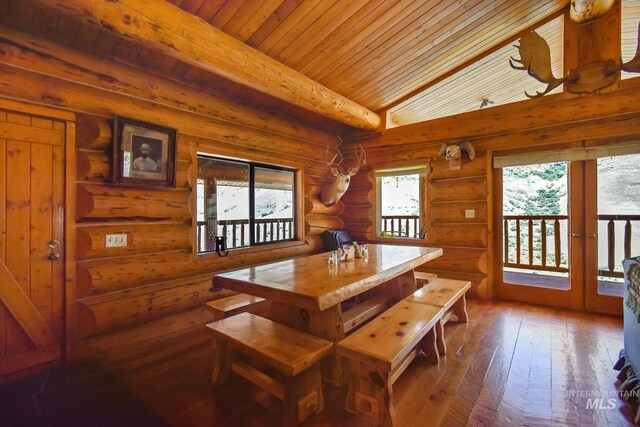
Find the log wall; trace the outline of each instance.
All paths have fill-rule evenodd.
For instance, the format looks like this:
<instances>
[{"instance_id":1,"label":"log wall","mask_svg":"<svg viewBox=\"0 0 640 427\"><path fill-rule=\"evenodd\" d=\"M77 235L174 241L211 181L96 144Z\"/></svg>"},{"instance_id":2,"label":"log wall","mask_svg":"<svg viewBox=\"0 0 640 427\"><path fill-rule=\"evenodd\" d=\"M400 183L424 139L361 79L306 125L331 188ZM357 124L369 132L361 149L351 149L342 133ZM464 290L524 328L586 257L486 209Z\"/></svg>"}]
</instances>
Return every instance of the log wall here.
<instances>
[{"instance_id":1,"label":"log wall","mask_svg":"<svg viewBox=\"0 0 640 427\"><path fill-rule=\"evenodd\" d=\"M427 203L427 239L419 244L439 246L445 250L443 256L422 266L420 270L438 273L441 277L470 280L472 285L471 293L482 298L492 298L492 224L493 218L492 161L495 154L513 154L533 151L603 145L640 140L640 105L637 101L640 91L640 78L623 81L619 90L607 93L579 97L566 94L554 95L387 130L377 135L345 135L347 144L361 143L367 150L367 164L381 169L430 163L433 171L429 175L426 193ZM372 167L358 175L342 200L345 207L341 217L346 229L353 231L357 238L375 240L375 180ZM464 153L461 171L449 170L448 161L435 159L443 143L456 143L464 140L471 141L476 149L476 158L471 162ZM465 218L465 209L475 209L475 218ZM415 244L416 242L393 239L397 242Z\"/></svg>"},{"instance_id":2,"label":"log wall","mask_svg":"<svg viewBox=\"0 0 640 427\"><path fill-rule=\"evenodd\" d=\"M226 291L210 292L212 276L219 271L319 251L322 246L320 234L327 228L341 228L342 203L327 209L317 200L321 185L329 176L324 160L325 146L339 144L338 137L306 126L295 120L234 102L215 93L210 93L157 77L130 66L107 61L11 30L0 28L0 71L6 84L0 85L0 97L58 107L76 113L76 163L67 163L67 177L75 184L76 198L67 202L75 204L75 218L66 218L75 224L67 238L74 243L72 271L67 271L73 306L67 317L72 323L68 346L73 349L75 358L102 357L138 340L148 343L174 332L198 326L207 316L200 308L205 301L226 295ZM304 235L301 241L236 253L224 258L212 254L199 256L194 253L195 158L198 151L294 167L302 171L304 197L299 207ZM169 189L111 185L112 119L114 114L175 128L178 132L177 187ZM105 248L105 234L126 233L127 247ZM192 317L180 318L173 315L194 308Z\"/></svg>"}]
</instances>

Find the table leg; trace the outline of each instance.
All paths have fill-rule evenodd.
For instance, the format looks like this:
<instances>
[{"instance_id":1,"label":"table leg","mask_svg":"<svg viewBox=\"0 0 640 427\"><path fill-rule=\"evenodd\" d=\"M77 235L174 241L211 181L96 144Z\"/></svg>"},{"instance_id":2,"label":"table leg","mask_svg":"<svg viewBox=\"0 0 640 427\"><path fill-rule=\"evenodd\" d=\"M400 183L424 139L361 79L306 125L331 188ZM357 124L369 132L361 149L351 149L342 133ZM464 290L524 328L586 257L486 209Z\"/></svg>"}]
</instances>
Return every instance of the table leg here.
<instances>
[{"instance_id":1,"label":"table leg","mask_svg":"<svg viewBox=\"0 0 640 427\"><path fill-rule=\"evenodd\" d=\"M291 306L275 302L272 302L271 313L271 319L274 321L314 335L329 340L335 344L344 338L344 328L341 308L339 304L323 311L314 311ZM345 379L341 363L334 350L334 352L322 360L322 379L326 382L337 387L343 387L345 384Z\"/></svg>"},{"instance_id":2,"label":"table leg","mask_svg":"<svg viewBox=\"0 0 640 427\"><path fill-rule=\"evenodd\" d=\"M413 269L406 272L386 282L382 285L388 293L395 301L399 301L414 293L417 289L417 285Z\"/></svg>"}]
</instances>

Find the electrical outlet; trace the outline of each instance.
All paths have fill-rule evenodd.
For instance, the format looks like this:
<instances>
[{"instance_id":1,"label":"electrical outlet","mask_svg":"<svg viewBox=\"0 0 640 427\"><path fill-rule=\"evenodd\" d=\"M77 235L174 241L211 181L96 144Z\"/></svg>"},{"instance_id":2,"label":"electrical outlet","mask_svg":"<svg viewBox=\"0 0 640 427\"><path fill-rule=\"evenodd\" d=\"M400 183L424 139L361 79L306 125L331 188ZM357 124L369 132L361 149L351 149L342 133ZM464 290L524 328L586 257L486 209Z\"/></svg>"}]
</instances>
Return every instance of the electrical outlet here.
<instances>
[{"instance_id":1,"label":"electrical outlet","mask_svg":"<svg viewBox=\"0 0 640 427\"><path fill-rule=\"evenodd\" d=\"M105 237L105 247L126 247L127 245L127 234L125 233L123 234L107 234Z\"/></svg>"},{"instance_id":2,"label":"electrical outlet","mask_svg":"<svg viewBox=\"0 0 640 427\"><path fill-rule=\"evenodd\" d=\"M465 210L465 218L475 218L475 210L473 209L469 209Z\"/></svg>"}]
</instances>

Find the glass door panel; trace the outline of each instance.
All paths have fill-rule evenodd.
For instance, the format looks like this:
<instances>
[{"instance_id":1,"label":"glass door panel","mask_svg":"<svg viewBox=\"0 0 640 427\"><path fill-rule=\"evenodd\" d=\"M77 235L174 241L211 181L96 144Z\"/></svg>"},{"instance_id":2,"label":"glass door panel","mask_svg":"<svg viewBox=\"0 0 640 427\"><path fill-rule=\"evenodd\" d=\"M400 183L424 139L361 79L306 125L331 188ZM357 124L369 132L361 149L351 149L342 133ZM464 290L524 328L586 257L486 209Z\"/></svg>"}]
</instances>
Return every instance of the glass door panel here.
<instances>
[{"instance_id":1,"label":"glass door panel","mask_svg":"<svg viewBox=\"0 0 640 427\"><path fill-rule=\"evenodd\" d=\"M503 169L503 282L526 286L533 286L564 290L570 289L569 270L568 207L567 203L568 185L567 162L508 167Z\"/></svg>"}]
</instances>

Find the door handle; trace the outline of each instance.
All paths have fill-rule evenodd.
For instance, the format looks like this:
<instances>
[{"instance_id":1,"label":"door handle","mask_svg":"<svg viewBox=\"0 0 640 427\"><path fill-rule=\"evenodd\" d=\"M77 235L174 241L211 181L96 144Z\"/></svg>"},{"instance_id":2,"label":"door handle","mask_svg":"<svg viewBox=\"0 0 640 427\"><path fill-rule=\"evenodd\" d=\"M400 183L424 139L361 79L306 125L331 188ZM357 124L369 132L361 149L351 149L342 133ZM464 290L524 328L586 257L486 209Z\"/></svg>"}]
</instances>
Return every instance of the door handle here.
<instances>
[{"instance_id":1,"label":"door handle","mask_svg":"<svg viewBox=\"0 0 640 427\"><path fill-rule=\"evenodd\" d=\"M594 238L598 235L594 234L586 234L586 237L593 238Z\"/></svg>"},{"instance_id":2,"label":"door handle","mask_svg":"<svg viewBox=\"0 0 640 427\"><path fill-rule=\"evenodd\" d=\"M53 249L59 246L60 242L56 240L50 240L47 244L48 247L52 249Z\"/></svg>"},{"instance_id":3,"label":"door handle","mask_svg":"<svg viewBox=\"0 0 640 427\"><path fill-rule=\"evenodd\" d=\"M60 258L60 254L58 253L53 252L49 254L48 257L49 260L56 260Z\"/></svg>"},{"instance_id":4,"label":"door handle","mask_svg":"<svg viewBox=\"0 0 640 427\"><path fill-rule=\"evenodd\" d=\"M581 234L579 233L572 233L571 236L574 237L581 237Z\"/></svg>"}]
</instances>

